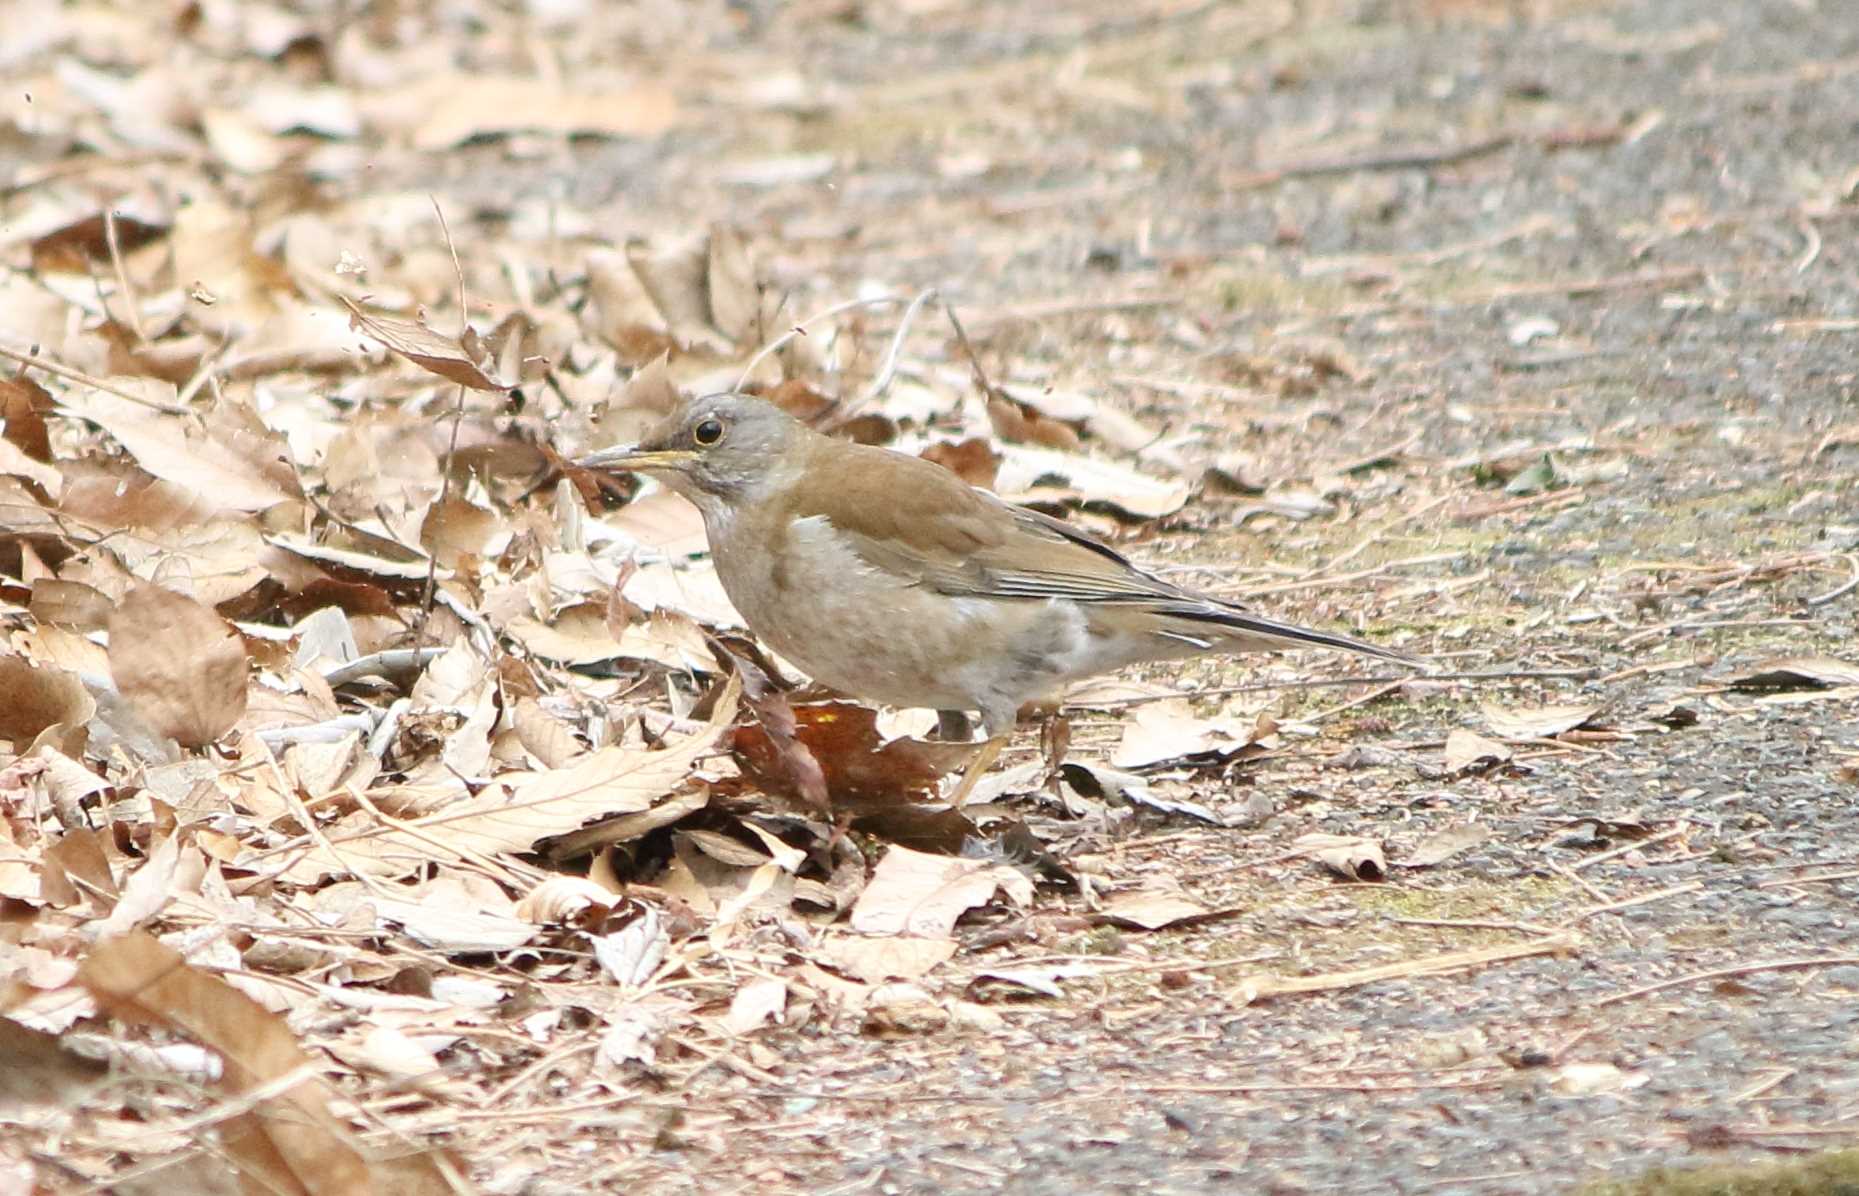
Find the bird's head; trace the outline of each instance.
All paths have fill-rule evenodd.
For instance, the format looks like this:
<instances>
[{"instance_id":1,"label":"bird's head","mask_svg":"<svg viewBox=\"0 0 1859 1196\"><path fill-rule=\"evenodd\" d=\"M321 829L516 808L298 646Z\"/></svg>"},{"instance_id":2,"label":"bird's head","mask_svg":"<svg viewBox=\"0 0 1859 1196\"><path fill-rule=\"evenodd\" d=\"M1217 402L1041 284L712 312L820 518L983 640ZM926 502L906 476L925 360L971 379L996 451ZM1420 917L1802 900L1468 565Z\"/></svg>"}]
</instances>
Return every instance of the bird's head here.
<instances>
[{"instance_id":1,"label":"bird's head","mask_svg":"<svg viewBox=\"0 0 1859 1196\"><path fill-rule=\"evenodd\" d=\"M576 465L597 471L642 471L693 501L707 516L759 500L792 469L799 468L809 430L779 408L759 398L735 393L722 393L685 400L636 444L611 446L578 459Z\"/></svg>"}]
</instances>

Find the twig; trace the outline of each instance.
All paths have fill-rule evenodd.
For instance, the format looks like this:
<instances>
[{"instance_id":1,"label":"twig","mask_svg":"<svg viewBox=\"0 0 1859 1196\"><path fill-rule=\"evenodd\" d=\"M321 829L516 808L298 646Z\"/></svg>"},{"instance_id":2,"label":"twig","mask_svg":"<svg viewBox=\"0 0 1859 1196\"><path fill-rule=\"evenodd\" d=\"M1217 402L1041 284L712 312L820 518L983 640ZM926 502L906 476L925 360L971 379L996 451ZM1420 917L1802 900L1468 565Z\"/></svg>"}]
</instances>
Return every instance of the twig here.
<instances>
[{"instance_id":1,"label":"twig","mask_svg":"<svg viewBox=\"0 0 1859 1196\"><path fill-rule=\"evenodd\" d=\"M758 365L769 356L806 332L808 327L820 321L845 312L865 308L893 305L907 302L901 295L887 295L870 298L851 300L839 303L811 315L789 327L783 334L761 347L749 360L740 372L730 390L740 392Z\"/></svg>"},{"instance_id":2,"label":"twig","mask_svg":"<svg viewBox=\"0 0 1859 1196\"><path fill-rule=\"evenodd\" d=\"M104 211L104 226L106 241L119 288L119 292L130 327L138 342L146 346L148 341L139 311L139 300L130 282L122 256L114 208L106 207Z\"/></svg>"},{"instance_id":3,"label":"twig","mask_svg":"<svg viewBox=\"0 0 1859 1196\"><path fill-rule=\"evenodd\" d=\"M1375 675L1297 680L1197 689L1196 696L1221 696L1255 692L1300 690L1355 685L1375 685L1398 684L1413 681L1495 681L1551 679L1585 681L1594 679L1594 668L1431 673L1415 673L1400 675ZM1185 696L1173 692L1090 703L1093 709L1118 709Z\"/></svg>"},{"instance_id":4,"label":"twig","mask_svg":"<svg viewBox=\"0 0 1859 1196\"><path fill-rule=\"evenodd\" d=\"M0 357L12 360L25 367L39 370L163 413L182 415L192 414L189 408L175 404L164 403L117 388L100 379L71 368L57 364L31 353L25 353L0 345ZM59 413L75 418L85 419L81 412L66 410Z\"/></svg>"},{"instance_id":5,"label":"twig","mask_svg":"<svg viewBox=\"0 0 1859 1196\"><path fill-rule=\"evenodd\" d=\"M878 373L862 398L866 402L876 400L884 395L893 381L904 340L916 314L927 301L938 297L938 288L930 287L918 293L911 301L899 320L899 324L887 349Z\"/></svg>"},{"instance_id":6,"label":"twig","mask_svg":"<svg viewBox=\"0 0 1859 1196\"><path fill-rule=\"evenodd\" d=\"M1689 832L1692 826L1689 822L1681 820L1674 826L1643 839L1637 840L1579 861L1572 866L1576 872L1610 860L1633 851L1638 851Z\"/></svg>"},{"instance_id":7,"label":"twig","mask_svg":"<svg viewBox=\"0 0 1859 1196\"><path fill-rule=\"evenodd\" d=\"M1552 870L1579 887L1596 901L1606 905L1611 905L1614 899L1596 886L1589 882L1565 865L1551 861L1550 866Z\"/></svg>"},{"instance_id":8,"label":"twig","mask_svg":"<svg viewBox=\"0 0 1859 1196\"><path fill-rule=\"evenodd\" d=\"M970 341L953 305L945 299L942 304L944 311L956 334L961 347L968 360L973 377L985 401L991 401L1004 396L991 384Z\"/></svg>"},{"instance_id":9,"label":"twig","mask_svg":"<svg viewBox=\"0 0 1859 1196\"><path fill-rule=\"evenodd\" d=\"M1701 882L1691 881L1645 894L1579 910L1570 918L1573 922L1601 914L1639 906L1701 890L1703 886Z\"/></svg>"},{"instance_id":10,"label":"twig","mask_svg":"<svg viewBox=\"0 0 1859 1196\"><path fill-rule=\"evenodd\" d=\"M457 386L448 445L442 465L442 481L440 494L433 509L443 514L449 499L456 451L465 402L466 387L462 383ZM462 269L448 225L436 196L428 195L453 262L460 306L460 345L464 345L464 337L470 331L466 292ZM426 627L433 609L433 599L436 586L437 550L426 550L428 567L422 590L420 619L413 631L413 640L417 644L424 639Z\"/></svg>"},{"instance_id":11,"label":"twig","mask_svg":"<svg viewBox=\"0 0 1859 1196\"><path fill-rule=\"evenodd\" d=\"M1349 710L1357 708L1398 692L1406 679L1392 681L1352 700L1310 715L1298 717L1295 721L1304 724L1314 724Z\"/></svg>"},{"instance_id":12,"label":"twig","mask_svg":"<svg viewBox=\"0 0 1859 1196\"><path fill-rule=\"evenodd\" d=\"M1859 878L1859 870L1848 870L1835 872L1760 882L1753 888L1762 889L1820 883L1824 883Z\"/></svg>"},{"instance_id":13,"label":"twig","mask_svg":"<svg viewBox=\"0 0 1859 1196\"><path fill-rule=\"evenodd\" d=\"M1851 577L1843 584L1824 594L1803 599L1805 607L1812 608L1828 604L1859 587L1859 554L1845 554L1845 558L1851 571Z\"/></svg>"},{"instance_id":14,"label":"twig","mask_svg":"<svg viewBox=\"0 0 1859 1196\"><path fill-rule=\"evenodd\" d=\"M1341 584L1364 579L1404 567L1454 561L1467 556L1465 551L1431 553L1389 562L1349 573L1328 577L1318 577L1241 590L1237 595L1243 599Z\"/></svg>"},{"instance_id":15,"label":"twig","mask_svg":"<svg viewBox=\"0 0 1859 1196\"><path fill-rule=\"evenodd\" d=\"M1835 956L1771 961L1694 973L1610 995L1595 1002L1594 1008L1603 1007L1662 991L1695 983L1766 972L1809 970L1827 967L1859 965L1859 956Z\"/></svg>"},{"instance_id":16,"label":"twig","mask_svg":"<svg viewBox=\"0 0 1859 1196\"><path fill-rule=\"evenodd\" d=\"M1492 963L1551 953L1576 946L1580 940L1575 934L1557 933L1540 937L1529 942L1441 954L1374 967L1304 976L1280 976L1264 975L1243 979L1238 986L1240 996L1247 1003L1271 997L1352 988L1388 980L1437 975Z\"/></svg>"},{"instance_id":17,"label":"twig","mask_svg":"<svg viewBox=\"0 0 1859 1196\"><path fill-rule=\"evenodd\" d=\"M1460 920L1389 917L1392 924L1455 929L1477 929L1519 931L1527 933L1550 935L1562 933L1555 928L1536 923L1486 920Z\"/></svg>"}]
</instances>

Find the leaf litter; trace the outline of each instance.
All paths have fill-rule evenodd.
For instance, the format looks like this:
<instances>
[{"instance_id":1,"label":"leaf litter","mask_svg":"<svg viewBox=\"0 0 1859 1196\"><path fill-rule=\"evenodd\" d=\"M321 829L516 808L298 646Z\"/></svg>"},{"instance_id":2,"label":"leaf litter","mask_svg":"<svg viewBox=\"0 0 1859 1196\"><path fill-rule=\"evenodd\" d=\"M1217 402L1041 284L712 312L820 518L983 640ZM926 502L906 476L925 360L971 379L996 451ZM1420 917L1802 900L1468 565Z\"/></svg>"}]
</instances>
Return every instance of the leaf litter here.
<instances>
[{"instance_id":1,"label":"leaf litter","mask_svg":"<svg viewBox=\"0 0 1859 1196\"><path fill-rule=\"evenodd\" d=\"M1401 440L1323 472L1276 458L1258 429L1333 419L1333 389L1374 381L1340 346L1241 353L1192 422L1052 365L1016 334L994 331L965 359L927 327L848 311L760 353L800 319L795 303L844 301L800 282L832 239L797 222L625 216L513 195L455 209L456 245L424 192L370 181L488 146L527 173L574 137L641 152L691 116L785 109L630 62L532 78L527 50L470 77L433 67L430 44L320 28L292 12L203 6L175 25L52 9L61 48L34 100L39 161L7 165L0 336L15 376L0 378L0 891L9 913L0 1032L54 1082L33 1099L116 1114L132 1101L93 1089L94 1069L58 1046L66 1032L106 1034L172 1082L133 1098L147 1138L176 1169L225 1158L267 1191L371 1180L377 1190L459 1190L462 1169L489 1175L497 1152L464 1134L469 1160L437 1144L463 1107L642 1096L705 1068L765 1079L782 1061L765 1043L786 1031L850 1027L889 1040L1003 1027L967 1000L971 978L1062 998L1113 967L1075 961L1014 964L1071 926L1089 951L1245 916L1217 868L1154 884L1122 850L1129 831L1184 817L1218 827L1237 797L1259 797L1272 834L1335 877L1387 883L1379 838L1332 832L1358 825L1304 773L1305 710L1191 703L1172 686L1110 678L1091 687L1116 712L959 814L937 800L966 747L883 730L888 715L801 690L718 635L741 628L709 566L694 509L647 483L589 479L564 458L632 436L678 392L746 383L824 426L922 453L1014 498L1066 513L1142 554L1215 519L1311 548L1299 525L1352 529L1386 494L1375 476L1415 458ZM1483 710L1490 738L1460 727L1444 741L1452 804L1491 796L1529 740L1584 744L1602 704L1549 701ZM1231 1003L1498 963L1559 942L1248 981ZM1611 480L1569 467L1580 445L1525 446L1468 461L1517 501ZM1799 654L1729 674L1729 692L1831 702L1852 696L1851 665ZM1453 820L1418 838L1394 868L1435 868L1505 845L1481 821ZM1381 532L1364 533L1363 604L1438 596L1446 642L1465 635L1436 577L1377 591ZM737 178L772 193L829 177L851 159L814 153ZM116 1143L81 1130L63 1141L83 1183L110 1182ZM1344 555L1291 578L1273 561L1252 580L1342 593ZM1266 498L1241 505L1196 493L1209 468ZM665 35L610 12L625 36L583 40L637 48ZM213 46L183 88L164 48ZM1585 1095L1631 1085L1565 1068L1556 1082ZM1119 354L1145 355L1115 312L1100 323ZM1709 595L1759 574L1734 568L1686 583ZM1185 321L1142 334L1205 345L1206 330ZM1264 760L1295 784L1245 794ZM1413 752L1388 748L1363 770L1398 771ZM576 39L542 15L536 36L562 47ZM641 1119L629 1143L675 1140ZM1008 380L970 385L981 357ZM233 62L260 83L221 86Z\"/></svg>"}]
</instances>

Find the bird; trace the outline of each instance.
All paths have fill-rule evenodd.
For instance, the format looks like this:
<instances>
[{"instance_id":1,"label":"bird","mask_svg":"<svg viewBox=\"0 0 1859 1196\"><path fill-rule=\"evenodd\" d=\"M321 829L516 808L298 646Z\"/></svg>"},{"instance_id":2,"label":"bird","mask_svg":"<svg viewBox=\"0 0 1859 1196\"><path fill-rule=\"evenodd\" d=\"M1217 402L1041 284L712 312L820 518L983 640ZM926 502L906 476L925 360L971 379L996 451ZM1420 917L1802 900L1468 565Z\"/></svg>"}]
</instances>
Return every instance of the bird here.
<instances>
[{"instance_id":1,"label":"bird","mask_svg":"<svg viewBox=\"0 0 1859 1196\"><path fill-rule=\"evenodd\" d=\"M1415 665L1411 656L1351 636L1282 622L1156 577L1067 522L1007 501L922 458L822 434L760 397L732 392L684 398L636 443L612 446L581 457L574 464L597 473L641 472L692 502L701 515L716 572L730 600L755 635L815 681L856 698L891 706L937 709L945 727L966 725L966 712L978 712L985 735L949 801L959 808L1008 742L1023 704L1050 698L1070 683L1130 665L1198 656L1319 646Z\"/></svg>"}]
</instances>

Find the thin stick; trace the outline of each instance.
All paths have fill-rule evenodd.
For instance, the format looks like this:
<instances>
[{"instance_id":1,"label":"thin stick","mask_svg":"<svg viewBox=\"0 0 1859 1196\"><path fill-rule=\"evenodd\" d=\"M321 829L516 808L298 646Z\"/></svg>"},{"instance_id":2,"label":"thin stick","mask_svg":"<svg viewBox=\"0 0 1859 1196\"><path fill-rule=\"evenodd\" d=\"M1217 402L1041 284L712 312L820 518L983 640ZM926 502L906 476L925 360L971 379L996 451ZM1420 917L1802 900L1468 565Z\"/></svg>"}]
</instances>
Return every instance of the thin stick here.
<instances>
[{"instance_id":1,"label":"thin stick","mask_svg":"<svg viewBox=\"0 0 1859 1196\"><path fill-rule=\"evenodd\" d=\"M930 287L918 293L911 301L899 320L899 324L887 349L878 373L862 398L864 402L873 401L883 396L888 390L894 378L903 343L916 314L926 302L938 296L938 288Z\"/></svg>"},{"instance_id":2,"label":"thin stick","mask_svg":"<svg viewBox=\"0 0 1859 1196\"><path fill-rule=\"evenodd\" d=\"M112 386L102 380L71 368L54 363L30 353L25 353L0 345L0 357L12 360L23 366L39 370L163 413L184 415L191 414L190 409L176 404L163 403ZM61 413L76 418L84 418L80 412L65 411Z\"/></svg>"},{"instance_id":3,"label":"thin stick","mask_svg":"<svg viewBox=\"0 0 1859 1196\"><path fill-rule=\"evenodd\" d=\"M1579 861L1572 866L1576 872L1610 860L1628 853L1646 848L1688 832L1691 828L1691 824L1681 820L1677 825L1643 839L1624 844L1618 847Z\"/></svg>"},{"instance_id":4,"label":"thin stick","mask_svg":"<svg viewBox=\"0 0 1859 1196\"><path fill-rule=\"evenodd\" d=\"M1463 558L1468 553L1458 552L1432 553L1390 562L1364 569L1331 577L1318 577L1276 584L1238 591L1241 598L1252 598L1265 595L1285 593L1360 580L1407 566L1449 562Z\"/></svg>"},{"instance_id":5,"label":"thin stick","mask_svg":"<svg viewBox=\"0 0 1859 1196\"><path fill-rule=\"evenodd\" d=\"M806 332L808 327L820 321L848 311L904 303L905 298L896 294L871 298L845 301L815 313L794 324L780 336L767 343L752 356L739 374L730 390L740 392L758 365L769 356Z\"/></svg>"},{"instance_id":6,"label":"thin stick","mask_svg":"<svg viewBox=\"0 0 1859 1196\"><path fill-rule=\"evenodd\" d=\"M139 343L147 345L148 341L139 312L139 300L129 280L122 256L114 208L106 207L104 213L104 225L107 245L130 327Z\"/></svg>"},{"instance_id":7,"label":"thin stick","mask_svg":"<svg viewBox=\"0 0 1859 1196\"><path fill-rule=\"evenodd\" d=\"M1771 961L1694 973L1610 995L1594 1003L1594 1007L1599 1008L1658 992L1695 983L1766 972L1808 970L1829 967L1859 965L1859 956L1820 957Z\"/></svg>"},{"instance_id":8,"label":"thin stick","mask_svg":"<svg viewBox=\"0 0 1859 1196\"><path fill-rule=\"evenodd\" d=\"M1583 909L1575 913L1570 920L1577 921L1592 916L1647 904L1701 890L1703 886L1701 882L1692 881L1637 896Z\"/></svg>"},{"instance_id":9,"label":"thin stick","mask_svg":"<svg viewBox=\"0 0 1859 1196\"><path fill-rule=\"evenodd\" d=\"M1822 595L1810 597L1804 600L1804 605L1810 608L1821 606L1832 602L1859 587L1859 554L1846 554L1845 558L1852 572L1851 576L1844 584Z\"/></svg>"},{"instance_id":10,"label":"thin stick","mask_svg":"<svg viewBox=\"0 0 1859 1196\"><path fill-rule=\"evenodd\" d=\"M449 500L456 451L465 402L465 387L462 383L457 386L448 445L442 467L441 491L435 507L442 512ZM460 306L461 344L469 328L467 300L462 269L448 224L436 196L429 196L453 262ZM425 550L428 561L428 568L422 591L420 620L413 633L415 644L423 640L432 609L436 585L437 551Z\"/></svg>"},{"instance_id":11,"label":"thin stick","mask_svg":"<svg viewBox=\"0 0 1859 1196\"><path fill-rule=\"evenodd\" d=\"M1482 965L1555 952L1576 946L1580 940L1575 934L1560 933L1543 936L1525 943L1448 953L1374 967L1306 976L1282 976L1264 975L1243 979L1238 986L1240 993L1248 1002L1278 996L1352 988L1394 979L1436 975Z\"/></svg>"},{"instance_id":12,"label":"thin stick","mask_svg":"<svg viewBox=\"0 0 1859 1196\"><path fill-rule=\"evenodd\" d=\"M958 337L958 341L969 362L974 379L981 392L984 399L989 401L1002 397L1000 393L990 382L985 372L953 305L945 299L942 304L945 313Z\"/></svg>"},{"instance_id":13,"label":"thin stick","mask_svg":"<svg viewBox=\"0 0 1859 1196\"><path fill-rule=\"evenodd\" d=\"M1299 690L1356 685L1376 685L1397 684L1413 681L1494 681L1551 679L1584 681L1594 679L1594 668L1567 669L1428 673L1397 675L1375 675L1297 680L1208 688L1195 691L1196 696L1219 696L1255 692ZM1185 696L1180 693L1164 693L1090 703L1092 709L1119 709Z\"/></svg>"},{"instance_id":14,"label":"thin stick","mask_svg":"<svg viewBox=\"0 0 1859 1196\"><path fill-rule=\"evenodd\" d=\"M1849 870L1829 873L1773 880L1758 883L1754 888L1762 889L1831 882L1859 878L1859 870Z\"/></svg>"}]
</instances>

